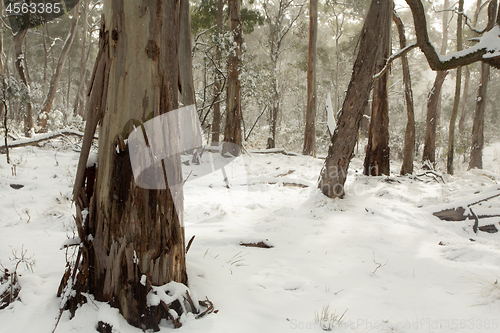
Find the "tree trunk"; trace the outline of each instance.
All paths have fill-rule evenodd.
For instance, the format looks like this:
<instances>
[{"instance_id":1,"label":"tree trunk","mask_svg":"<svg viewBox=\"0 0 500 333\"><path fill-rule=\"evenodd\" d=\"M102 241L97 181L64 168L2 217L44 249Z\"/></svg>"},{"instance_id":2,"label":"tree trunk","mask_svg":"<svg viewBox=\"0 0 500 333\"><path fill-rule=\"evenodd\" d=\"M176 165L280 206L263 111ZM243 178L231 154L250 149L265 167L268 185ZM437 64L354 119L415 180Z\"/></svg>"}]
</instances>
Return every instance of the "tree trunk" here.
<instances>
[{"instance_id":1,"label":"tree trunk","mask_svg":"<svg viewBox=\"0 0 500 333\"><path fill-rule=\"evenodd\" d=\"M484 118L487 95L487 89L489 78L490 67L488 64L482 63L481 70L481 80L477 95L473 126L470 158L469 169L475 168L482 169L482 152L484 144Z\"/></svg>"},{"instance_id":2,"label":"tree trunk","mask_svg":"<svg viewBox=\"0 0 500 333\"><path fill-rule=\"evenodd\" d=\"M78 11L78 6L75 6L73 10L73 16L70 30L62 48L60 56L57 64L55 73L52 76L47 95L41 109L39 117L39 124L42 132L46 132L47 128L48 114L50 113L57 90L60 78L62 74L63 67L76 34L76 30L78 25L79 16Z\"/></svg>"},{"instance_id":3,"label":"tree trunk","mask_svg":"<svg viewBox=\"0 0 500 333\"><path fill-rule=\"evenodd\" d=\"M176 188L177 193L169 190L167 177L158 177L157 181L167 185L167 189L145 189L138 186L133 175L128 146L125 142L136 124L178 108L180 10L182 3L178 1L148 0L137 6L137 0L113 0L104 2L99 51L90 83L90 97L87 108L88 118L75 184L74 193L77 210L76 219L79 236L82 241L79 256L80 264L76 264L78 274L72 280L77 291L76 300L83 298L80 292L88 292L94 295L96 300L107 302L118 309L129 323L143 329L157 329L159 320L158 313L148 306L146 297L152 285L163 285L171 281L187 283L184 242L182 188ZM98 168L86 167L90 141L98 123L101 123L99 137ZM163 160L161 164L164 172L174 173L176 181L182 181L180 155L175 155ZM169 147L179 147L179 137L168 128L164 134ZM86 208L88 213L84 220L82 214Z\"/></svg>"},{"instance_id":4,"label":"tree trunk","mask_svg":"<svg viewBox=\"0 0 500 333\"><path fill-rule=\"evenodd\" d=\"M410 72L407 56L403 54L402 58L403 79L405 87L405 98L407 109L407 123L405 135L403 164L400 171L400 175L413 174L413 164L415 145L415 125L414 108ZM401 50L406 47L406 40L404 26L400 17L394 11L393 15L393 19L395 22L398 30L400 45Z\"/></svg>"},{"instance_id":5,"label":"tree trunk","mask_svg":"<svg viewBox=\"0 0 500 333\"><path fill-rule=\"evenodd\" d=\"M465 133L465 124L467 116L467 107L469 86L470 76L470 71L468 66L464 67L465 72L465 76L463 92L462 96L463 96L462 106L460 115L459 124L459 133ZM476 0L476 8L473 16L472 23L472 27L477 27L478 20L482 5L482 0ZM477 33L473 32L473 36L477 37Z\"/></svg>"},{"instance_id":6,"label":"tree trunk","mask_svg":"<svg viewBox=\"0 0 500 333\"><path fill-rule=\"evenodd\" d=\"M79 75L80 81L77 91L75 101L73 108L73 116L79 115L83 117L83 112L85 101L84 92L85 82L86 84L85 76L87 65L88 58L89 54L87 51L87 45L88 23L87 21L89 0L84 0L82 7L81 20L83 24L82 41L82 52L80 62L80 71Z\"/></svg>"},{"instance_id":7,"label":"tree trunk","mask_svg":"<svg viewBox=\"0 0 500 333\"><path fill-rule=\"evenodd\" d=\"M221 71L222 71L222 62L221 47L218 38L216 44L216 49L215 60L216 66L214 80L215 78L214 91L214 107L212 125L211 127L212 137L211 139L212 145L216 145L220 142L221 118L220 106L219 97L221 94L221 88L222 90L221 82L223 79ZM218 0L217 15L217 33L222 35L223 31L223 0Z\"/></svg>"},{"instance_id":8,"label":"tree trunk","mask_svg":"<svg viewBox=\"0 0 500 333\"><path fill-rule=\"evenodd\" d=\"M24 133L26 137L30 137L34 134L34 130L33 113L31 100L29 92L29 86L25 72L26 62L25 60L23 64L24 57L23 50L23 43L27 33L27 30L20 30L13 38L16 59L15 64L16 69L21 79L27 90L28 94L28 98L26 102L26 110L24 116Z\"/></svg>"},{"instance_id":9,"label":"tree trunk","mask_svg":"<svg viewBox=\"0 0 500 333\"><path fill-rule=\"evenodd\" d=\"M469 66L463 66L465 74L463 90L462 94L461 109L459 120L459 124L458 126L460 135L461 134L463 134L465 130L465 124L467 116L468 90L469 92L470 71L468 67Z\"/></svg>"},{"instance_id":10,"label":"tree trunk","mask_svg":"<svg viewBox=\"0 0 500 333\"><path fill-rule=\"evenodd\" d=\"M364 165L364 175L378 176L383 174L390 175L389 154L389 118L388 95L388 79L389 75L387 72L375 81L373 92L372 110L370 124L368 140ZM382 36L381 41L376 54L377 60L375 72L379 72L383 69L390 54L390 32L391 20L389 19L379 31Z\"/></svg>"},{"instance_id":11,"label":"tree trunk","mask_svg":"<svg viewBox=\"0 0 500 333\"><path fill-rule=\"evenodd\" d=\"M308 64L307 79L307 100L306 119L304 141L303 154L315 157L316 153L315 149L316 141L316 95L317 91L316 86L316 51L318 23L318 0L310 0L310 14L309 37Z\"/></svg>"},{"instance_id":12,"label":"tree trunk","mask_svg":"<svg viewBox=\"0 0 500 333\"><path fill-rule=\"evenodd\" d=\"M341 112L338 118L338 124L330 144L328 154L321 172L318 186L325 195L331 198L338 197L342 198L345 194L344 184L346 180L348 167L353 154L357 139L360 121L367 104L372 84L375 65L377 58L372 51L379 48L382 38L380 31L384 31L390 21L392 8L392 0L373 0L368 11L360 36L359 49L353 69L350 82Z\"/></svg>"},{"instance_id":13,"label":"tree trunk","mask_svg":"<svg viewBox=\"0 0 500 333\"><path fill-rule=\"evenodd\" d=\"M461 87L461 78L462 74L461 67L457 67L457 72L454 102L453 107L449 128L448 146L447 163L447 172L453 176L454 170L453 166L454 154L454 143L455 135L456 119L458 114L458 110L460 101ZM462 15L458 15L457 22L457 52L462 50L462 33L463 19ZM464 4L464 0L459 0L459 12L463 12Z\"/></svg>"},{"instance_id":14,"label":"tree trunk","mask_svg":"<svg viewBox=\"0 0 500 333\"><path fill-rule=\"evenodd\" d=\"M242 51L242 44L243 40L242 35L240 6L240 0L228 0L229 29L233 37L233 44L235 48L234 52L231 52L228 62L228 79L227 90L226 123L224 135L224 141L242 147L242 137L241 124L242 120L241 101L241 85L239 80Z\"/></svg>"},{"instance_id":15,"label":"tree trunk","mask_svg":"<svg viewBox=\"0 0 500 333\"><path fill-rule=\"evenodd\" d=\"M192 63L191 38L190 6L188 0L181 0L181 5L180 28L179 61L179 65L180 69L179 74L180 89L179 101L186 106L195 104L195 91L193 81Z\"/></svg>"},{"instance_id":16,"label":"tree trunk","mask_svg":"<svg viewBox=\"0 0 500 333\"><path fill-rule=\"evenodd\" d=\"M269 123L270 125L270 129L266 149L272 149L276 147L276 135L278 118L280 105L280 96L277 78L277 57L272 57L272 89L272 105L270 109L270 119ZM273 54L273 49L271 49L271 53Z\"/></svg>"},{"instance_id":17,"label":"tree trunk","mask_svg":"<svg viewBox=\"0 0 500 333\"><path fill-rule=\"evenodd\" d=\"M437 71L433 87L428 95L427 104L426 131L425 129L425 140L423 152L422 162L425 167L434 169L436 162L435 158L436 142L436 133L438 114L439 109L438 104L441 97L441 89L448 72L449 71Z\"/></svg>"}]
</instances>

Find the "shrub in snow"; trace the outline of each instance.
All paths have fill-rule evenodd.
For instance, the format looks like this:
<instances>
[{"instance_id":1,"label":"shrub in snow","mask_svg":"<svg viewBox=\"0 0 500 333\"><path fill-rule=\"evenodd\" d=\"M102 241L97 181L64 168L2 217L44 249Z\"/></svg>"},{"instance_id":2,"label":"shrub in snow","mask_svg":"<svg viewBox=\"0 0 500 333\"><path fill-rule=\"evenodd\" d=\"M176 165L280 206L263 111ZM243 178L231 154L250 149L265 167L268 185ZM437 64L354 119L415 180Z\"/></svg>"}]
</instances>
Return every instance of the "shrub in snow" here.
<instances>
[{"instance_id":1,"label":"shrub in snow","mask_svg":"<svg viewBox=\"0 0 500 333\"><path fill-rule=\"evenodd\" d=\"M330 331L336 327L338 327L342 326L342 321L344 316L347 311L347 308L342 315L337 315L334 310L334 313L330 313L329 305L325 305L321 311L322 312L315 312L315 322L319 324L321 328L325 331Z\"/></svg>"},{"instance_id":2,"label":"shrub in snow","mask_svg":"<svg viewBox=\"0 0 500 333\"><path fill-rule=\"evenodd\" d=\"M19 293L21 289L18 278L18 268L21 264L25 265L27 270L33 271L33 267L35 263L32 256L27 257L27 251L22 246L21 251L15 250L11 251L13 256L9 260L15 263L15 267L13 272L6 268L0 263L0 310L6 308L10 304L18 299Z\"/></svg>"}]
</instances>

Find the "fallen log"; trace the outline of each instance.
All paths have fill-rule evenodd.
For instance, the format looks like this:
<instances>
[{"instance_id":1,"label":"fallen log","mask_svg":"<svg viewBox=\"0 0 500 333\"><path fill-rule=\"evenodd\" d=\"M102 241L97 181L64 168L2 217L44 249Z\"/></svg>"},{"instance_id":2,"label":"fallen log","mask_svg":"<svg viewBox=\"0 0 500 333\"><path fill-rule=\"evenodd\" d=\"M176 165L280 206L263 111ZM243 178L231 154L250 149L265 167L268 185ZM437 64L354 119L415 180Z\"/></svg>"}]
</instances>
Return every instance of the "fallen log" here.
<instances>
[{"instance_id":1,"label":"fallen log","mask_svg":"<svg viewBox=\"0 0 500 333\"><path fill-rule=\"evenodd\" d=\"M9 142L8 145L9 149L14 148L18 148L26 146L38 144L40 142L52 139L63 136L71 135L80 137L84 137L84 133L71 129L64 129L58 131L37 135L33 138L29 138L17 140L13 142ZM5 144L0 144L0 153L5 153L6 148ZM94 136L94 140L98 138L97 136Z\"/></svg>"}]
</instances>

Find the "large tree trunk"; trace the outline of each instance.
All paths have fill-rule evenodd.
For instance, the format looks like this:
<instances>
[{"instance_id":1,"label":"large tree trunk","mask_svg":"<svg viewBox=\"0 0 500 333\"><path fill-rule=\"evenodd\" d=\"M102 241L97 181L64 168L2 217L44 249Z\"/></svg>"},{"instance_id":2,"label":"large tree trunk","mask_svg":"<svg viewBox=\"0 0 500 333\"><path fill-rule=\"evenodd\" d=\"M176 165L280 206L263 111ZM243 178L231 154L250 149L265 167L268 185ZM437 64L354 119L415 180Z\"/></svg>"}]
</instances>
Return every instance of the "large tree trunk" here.
<instances>
[{"instance_id":1,"label":"large tree trunk","mask_svg":"<svg viewBox=\"0 0 500 333\"><path fill-rule=\"evenodd\" d=\"M26 36L28 30L21 30L13 37L14 47L16 59L15 64L16 69L20 77L28 92L28 98L26 102L26 110L24 116L24 133L26 137L30 137L34 134L34 130L33 113L31 100L29 92L29 86L25 71L26 61L23 62L24 57L23 52L23 43Z\"/></svg>"},{"instance_id":2,"label":"large tree trunk","mask_svg":"<svg viewBox=\"0 0 500 333\"><path fill-rule=\"evenodd\" d=\"M415 126L414 109L411 82L411 78L407 56L403 54L402 59L403 79L405 87L405 98L407 109L407 123L405 135L404 150L403 163L400 171L400 175L413 174L413 164L415 145ZM401 19L395 11L393 14L393 19L395 22L398 30L400 45L401 50L406 47L406 40L404 26Z\"/></svg>"},{"instance_id":3,"label":"large tree trunk","mask_svg":"<svg viewBox=\"0 0 500 333\"><path fill-rule=\"evenodd\" d=\"M447 172L453 176L454 170L453 166L454 156L454 152L455 144L454 146L455 135L456 119L458 114L458 110L460 101L461 87L462 72L461 67L457 67L455 94L453 107L452 114L450 119L449 132L448 142L447 165ZM457 52L462 50L462 32L463 20L462 15L458 15L457 22ZM459 12L463 12L464 4L464 0L459 0Z\"/></svg>"},{"instance_id":4,"label":"large tree trunk","mask_svg":"<svg viewBox=\"0 0 500 333\"><path fill-rule=\"evenodd\" d=\"M84 141L75 183L74 193L77 210L76 220L81 243L79 256L80 264L76 264L78 274L73 279L77 294L74 299L82 298L81 292L88 292L94 295L96 300L107 302L118 309L130 324L144 329L157 328L160 319L148 304L146 297L152 285L163 285L171 281L187 283L185 260L184 231L182 224L182 188L176 187L176 192L169 189L167 178L156 175L158 183L166 184L167 189L145 189L138 186L133 175L128 145L125 141L136 125L154 117L178 108L180 9L184 0L174 1L148 0L137 6L137 0L115 0L104 2L103 25L101 29L99 51L90 85L90 97L87 108L88 116ZM99 137L98 167L86 167L90 141L98 122L101 123ZM176 181L182 181L180 155L174 155L162 161L163 171L174 175ZM170 149L179 145L178 134L165 128L165 139ZM149 145L161 143L149 141ZM81 215L85 209L89 213Z\"/></svg>"},{"instance_id":5,"label":"large tree trunk","mask_svg":"<svg viewBox=\"0 0 500 333\"><path fill-rule=\"evenodd\" d=\"M220 142L221 120L221 115L219 97L221 94L221 88L222 90L221 82L223 78L221 71L222 71L222 65L221 46L218 39L216 45L216 49L215 60L216 66L214 78L215 81L214 86L214 103L213 118L211 128L212 135L211 140L212 145L216 145ZM217 33L222 35L223 31L223 0L218 0L217 15Z\"/></svg>"},{"instance_id":6,"label":"large tree trunk","mask_svg":"<svg viewBox=\"0 0 500 333\"><path fill-rule=\"evenodd\" d=\"M315 148L316 142L316 68L316 51L318 23L318 0L310 0L310 14L309 37L308 64L307 79L307 101L306 118L303 153L305 155L312 155L314 158L316 154Z\"/></svg>"},{"instance_id":7,"label":"large tree trunk","mask_svg":"<svg viewBox=\"0 0 500 333\"><path fill-rule=\"evenodd\" d=\"M440 99L442 85L449 71L437 71L435 80L432 88L428 95L427 104L427 112L426 121L425 140L422 161L424 167L431 168L435 168L436 132L439 108L438 107Z\"/></svg>"},{"instance_id":8,"label":"large tree trunk","mask_svg":"<svg viewBox=\"0 0 500 333\"><path fill-rule=\"evenodd\" d=\"M489 78L490 67L488 64L482 63L481 70L481 80L477 95L474 119L472 134L471 151L470 156L469 169L476 168L482 169L482 152L484 144L484 118L487 95L487 89Z\"/></svg>"},{"instance_id":9,"label":"large tree trunk","mask_svg":"<svg viewBox=\"0 0 500 333\"><path fill-rule=\"evenodd\" d=\"M78 6L75 6L73 12L73 16L70 30L62 48L61 52L56 68L56 70L51 79L48 92L43 103L39 117L39 122L38 124L41 128L41 132L46 132L47 128L48 114L50 113L57 90L60 78L61 78L63 67L67 57L75 36L78 24L79 17L78 10Z\"/></svg>"},{"instance_id":10,"label":"large tree trunk","mask_svg":"<svg viewBox=\"0 0 500 333\"><path fill-rule=\"evenodd\" d=\"M370 123L369 133L364 164L364 175L378 176L383 174L390 175L389 152L389 117L388 94L388 81L389 73L387 72L375 81L373 92L372 109ZM391 20L388 20L379 32L382 36L381 41L376 54L377 60L376 67L376 72L380 72L384 67L390 55L390 32Z\"/></svg>"},{"instance_id":11,"label":"large tree trunk","mask_svg":"<svg viewBox=\"0 0 500 333\"><path fill-rule=\"evenodd\" d=\"M372 51L378 49L382 39L380 32L386 28L391 18L392 6L392 0L373 0L368 11L360 36L359 47L350 82L341 112L338 118L338 125L333 135L326 160L321 172L318 186L325 195L331 198L338 197L342 198L345 193L344 186L350 161L352 157L356 143L360 121L367 104L373 80L373 74L377 58Z\"/></svg>"},{"instance_id":12,"label":"large tree trunk","mask_svg":"<svg viewBox=\"0 0 500 333\"><path fill-rule=\"evenodd\" d=\"M241 124L242 120L241 99L241 84L239 79L242 53L242 44L243 40L242 35L241 19L240 6L241 8L240 0L228 0L229 29L233 37L233 44L235 48L234 52L231 52L228 62L228 74L226 110L226 122L224 136L224 141L242 147L242 137Z\"/></svg>"}]
</instances>

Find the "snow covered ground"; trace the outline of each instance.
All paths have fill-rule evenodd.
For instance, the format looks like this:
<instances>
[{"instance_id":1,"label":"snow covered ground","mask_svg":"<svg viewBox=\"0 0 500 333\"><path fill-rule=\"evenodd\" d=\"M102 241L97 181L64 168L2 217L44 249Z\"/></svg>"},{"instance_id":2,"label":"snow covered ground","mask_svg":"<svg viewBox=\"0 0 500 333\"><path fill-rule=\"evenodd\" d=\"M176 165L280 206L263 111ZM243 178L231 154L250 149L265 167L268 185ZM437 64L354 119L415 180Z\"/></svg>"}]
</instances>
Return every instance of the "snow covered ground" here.
<instances>
[{"instance_id":1,"label":"snow covered ground","mask_svg":"<svg viewBox=\"0 0 500 333\"><path fill-rule=\"evenodd\" d=\"M340 324L334 323L332 332L499 332L500 325L500 233L472 232L473 219L460 222L441 221L430 213L454 202L473 199L474 195L500 188L500 142L485 149L485 170L461 171L455 177L444 175L445 184L428 177L366 177L361 175L362 161L356 158L352 161L344 200L331 200L320 194L315 186L323 160L309 157L251 153L237 159L225 169L229 179L229 190L225 185L221 171L187 182L185 188L185 216L186 240L196 236L187 256L189 287L201 299L208 297L219 311L197 321L189 314L179 332L323 332L315 318L326 306L339 317L344 314ZM0 332L52 332L58 318L60 301L55 295L65 267L65 251L60 249L61 244L74 233L71 194L78 156L73 150L25 147L13 150L11 156L16 165L15 170L5 163L5 155L0 155L0 263L13 271L12 251L24 249L37 261L32 272L20 266L21 299L0 312ZM55 332L94 332L99 319L112 324L115 332L142 332L130 326L107 304L95 302L84 305L72 321L65 312ZM243 247L240 243L256 243L261 241L273 248ZM500 198L483 203L482 207L500 208ZM500 218L491 218L481 224L495 224L500 230ZM163 322L161 332L172 331L171 323ZM400 164L394 163L391 170L399 171ZM19 189L11 188L13 184L25 185Z\"/></svg>"}]
</instances>

